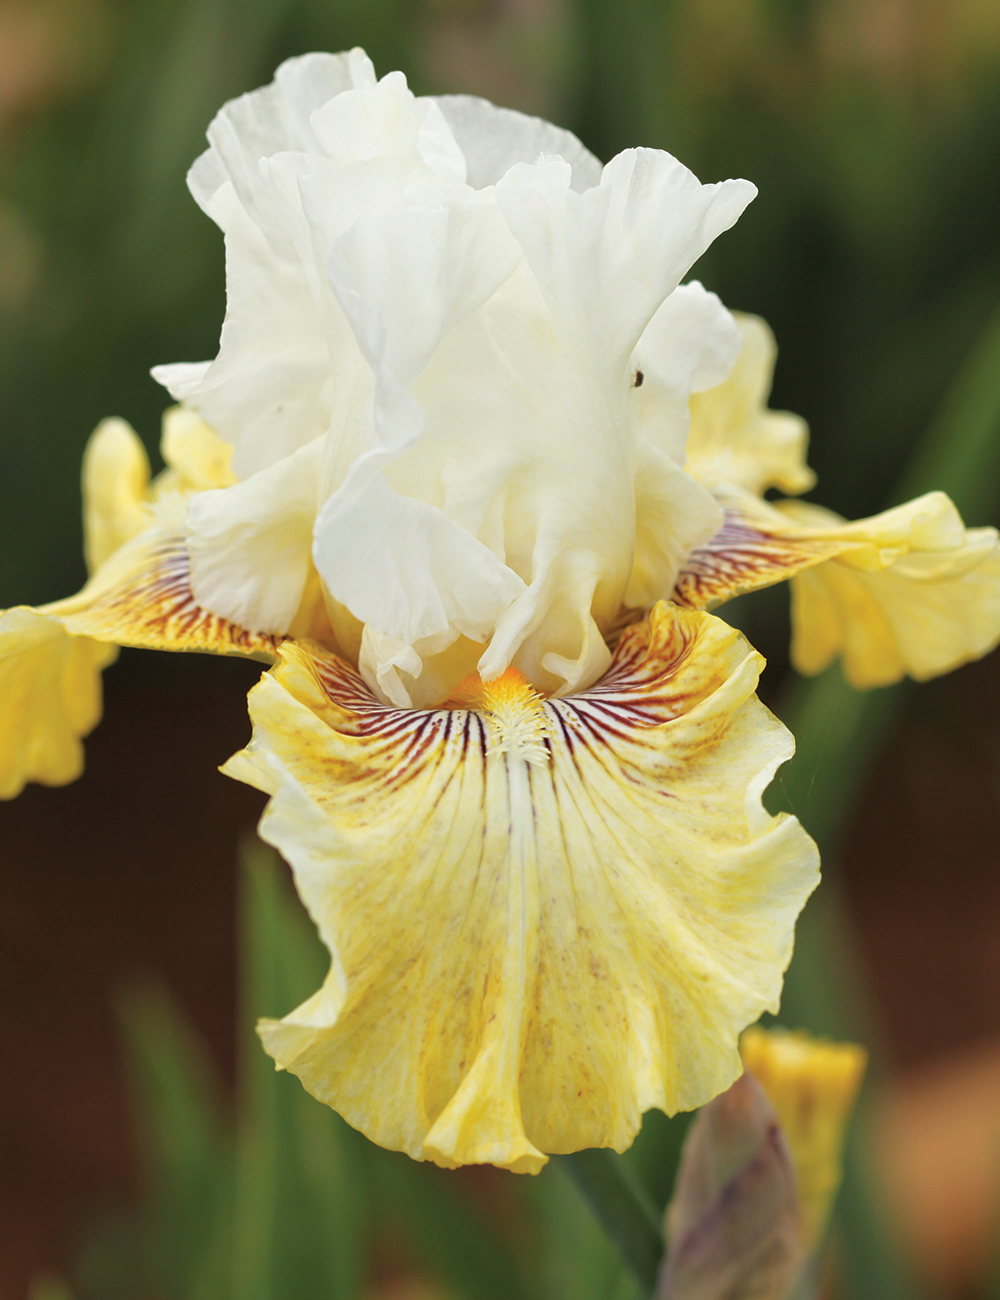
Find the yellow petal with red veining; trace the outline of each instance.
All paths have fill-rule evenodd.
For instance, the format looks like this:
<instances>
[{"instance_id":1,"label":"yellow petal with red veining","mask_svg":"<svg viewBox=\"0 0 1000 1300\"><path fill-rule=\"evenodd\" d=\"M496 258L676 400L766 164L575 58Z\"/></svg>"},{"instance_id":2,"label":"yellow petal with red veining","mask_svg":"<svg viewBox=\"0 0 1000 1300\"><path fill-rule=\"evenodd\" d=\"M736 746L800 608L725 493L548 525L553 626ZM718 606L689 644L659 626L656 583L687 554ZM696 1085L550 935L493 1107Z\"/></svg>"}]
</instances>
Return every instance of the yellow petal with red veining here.
<instances>
[{"instance_id":1,"label":"yellow petal with red veining","mask_svg":"<svg viewBox=\"0 0 1000 1300\"><path fill-rule=\"evenodd\" d=\"M190 589L190 562L182 530L168 521L152 527L119 550L105 564L77 596L43 607L42 612L57 618L68 633L127 646L176 651L193 651L248 656L271 663L279 638L246 630L200 607Z\"/></svg>"},{"instance_id":2,"label":"yellow petal with red veining","mask_svg":"<svg viewBox=\"0 0 1000 1300\"><path fill-rule=\"evenodd\" d=\"M678 576L672 599L680 605L699 609L712 608L738 595L789 579L796 573L861 545L843 534L842 528L803 528L766 501L748 492L726 489L715 492L724 510L724 525L708 542L690 553Z\"/></svg>"},{"instance_id":3,"label":"yellow petal with red veining","mask_svg":"<svg viewBox=\"0 0 1000 1300\"><path fill-rule=\"evenodd\" d=\"M282 1020L261 1022L261 1037L275 1061L377 1143L447 1167L487 1161L520 1172L537 1172L548 1153L630 1145L646 1109L693 1109L729 1085L739 1073L738 1034L764 1010L777 1008L796 917L818 878L816 848L794 818L769 816L760 799L777 766L792 754L792 737L753 694L762 661L740 634L709 615L660 604L646 621L623 632L610 670L595 686L575 696L544 700L516 672L490 683L467 682L451 706L428 711L382 705L351 667L314 647L284 644L280 663L250 694L254 739L224 770L271 795L260 833L291 862L299 891L331 954L331 970L321 990Z\"/></svg>"},{"instance_id":4,"label":"yellow petal with red veining","mask_svg":"<svg viewBox=\"0 0 1000 1300\"><path fill-rule=\"evenodd\" d=\"M725 484L761 495L772 486L792 495L810 490L816 479L805 460L809 432L804 420L792 413L773 411L767 408L777 350L774 337L766 322L757 317L733 313L742 337L742 348L727 379L719 386L693 395L690 405L691 423L687 441L685 470L709 488Z\"/></svg>"},{"instance_id":5,"label":"yellow petal with red veining","mask_svg":"<svg viewBox=\"0 0 1000 1300\"><path fill-rule=\"evenodd\" d=\"M95 726L101 715L101 670L117 657L116 646L67 635L59 621L26 607L15 607L0 614L0 799L14 798L29 780L57 786L75 780L83 770L83 748L80 740Z\"/></svg>"},{"instance_id":6,"label":"yellow petal with red veining","mask_svg":"<svg viewBox=\"0 0 1000 1300\"><path fill-rule=\"evenodd\" d=\"M801 673L818 673L840 654L849 683L860 689L892 683L907 674L922 681L989 652L1000 640L1000 540L994 528L967 529L948 496L936 491L867 519L849 523L827 510L794 500L771 504L749 493L719 492L725 515L724 527L706 544L690 554L678 578L673 600L693 608L713 607L736 595L788 579L792 580L792 662Z\"/></svg>"},{"instance_id":7,"label":"yellow petal with red veining","mask_svg":"<svg viewBox=\"0 0 1000 1300\"><path fill-rule=\"evenodd\" d=\"M113 553L78 595L37 609L19 606L0 613L0 798L12 798L31 780L59 786L79 777L84 763L80 739L92 730L101 716L101 671L116 658L119 645L240 655L273 662L277 639L240 628L199 607L190 592L187 554L182 534L168 525L154 526Z\"/></svg>"}]
</instances>

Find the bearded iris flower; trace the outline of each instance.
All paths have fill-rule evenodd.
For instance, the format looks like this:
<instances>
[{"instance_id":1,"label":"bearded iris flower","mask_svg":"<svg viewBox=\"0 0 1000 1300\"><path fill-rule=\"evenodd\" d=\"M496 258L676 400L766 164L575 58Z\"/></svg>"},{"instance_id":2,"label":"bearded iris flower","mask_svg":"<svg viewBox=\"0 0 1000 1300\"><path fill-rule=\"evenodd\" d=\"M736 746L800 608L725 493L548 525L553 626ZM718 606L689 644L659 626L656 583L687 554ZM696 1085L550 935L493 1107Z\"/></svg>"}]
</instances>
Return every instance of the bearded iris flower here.
<instances>
[{"instance_id":1,"label":"bearded iris flower","mask_svg":"<svg viewBox=\"0 0 1000 1300\"><path fill-rule=\"evenodd\" d=\"M937 500L864 525L806 522L760 495L773 483L792 493L809 487L801 423L765 409L768 337L684 275L755 195L747 181L705 185L665 152L628 149L604 167L568 132L470 97L415 98L397 72L378 81L364 53L291 59L271 85L224 107L188 180L195 198L226 234L228 311L216 360L159 367L154 373L182 405L166 417L165 474L152 483L136 440L118 423L97 431L84 468L90 582L76 598L0 617L1 772L8 796L30 779L59 783L79 771L79 740L99 713L98 674L119 644L246 654L274 664L250 694L253 740L224 770L270 795L260 834L282 852L332 958L328 979L307 1003L259 1030L274 1060L376 1142L446 1166L483 1162L534 1173L551 1153L630 1144L647 1108L693 1109L724 1089L740 1074L739 1032L777 1004L798 913L817 880L817 849L794 818L767 814L761 796L793 740L754 695L762 660L741 635L705 610L736 592L835 563L862 575L911 582L916 563L939 638L953 642L940 667L981 651L1000 634L994 533L968 534ZM977 623L965 598L937 598L932 574L972 578L994 603Z\"/></svg>"}]
</instances>

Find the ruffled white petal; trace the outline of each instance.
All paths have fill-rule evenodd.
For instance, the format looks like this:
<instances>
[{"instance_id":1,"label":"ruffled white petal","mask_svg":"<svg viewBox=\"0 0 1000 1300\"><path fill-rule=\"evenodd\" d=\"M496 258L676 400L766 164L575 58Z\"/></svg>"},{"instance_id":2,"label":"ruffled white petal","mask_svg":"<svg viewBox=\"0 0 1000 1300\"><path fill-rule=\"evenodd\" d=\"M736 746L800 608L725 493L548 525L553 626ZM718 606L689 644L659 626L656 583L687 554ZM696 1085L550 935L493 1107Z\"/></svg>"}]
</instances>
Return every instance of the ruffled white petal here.
<instances>
[{"instance_id":1,"label":"ruffled white petal","mask_svg":"<svg viewBox=\"0 0 1000 1300\"><path fill-rule=\"evenodd\" d=\"M192 592L200 605L238 624L262 632L283 634L289 630L302 601L311 569L311 548L323 447L321 439L316 441L229 489L202 492L192 498L186 519L185 540L190 555Z\"/></svg>"},{"instance_id":2,"label":"ruffled white petal","mask_svg":"<svg viewBox=\"0 0 1000 1300\"><path fill-rule=\"evenodd\" d=\"M317 521L314 554L317 567L336 597L375 632L408 645L432 637L454 640L459 634L484 642L500 615L524 589L523 581L486 547L432 506L397 494L377 472L355 495L349 488L328 503ZM363 539L351 538L351 521L366 521Z\"/></svg>"},{"instance_id":3,"label":"ruffled white petal","mask_svg":"<svg viewBox=\"0 0 1000 1300\"><path fill-rule=\"evenodd\" d=\"M310 122L320 147L335 164L343 165L351 162L383 157L426 164L436 178L442 181L464 182L466 178L465 158L436 103L429 99L415 100L402 73L393 71L378 83L338 95L313 113Z\"/></svg>"},{"instance_id":4,"label":"ruffled white petal","mask_svg":"<svg viewBox=\"0 0 1000 1300\"><path fill-rule=\"evenodd\" d=\"M570 189L571 167L559 159L513 167L496 187L498 201L550 308L557 333L580 349L588 361L603 357L606 370L618 377L655 311L712 241L735 222L756 193L754 185L738 179L705 186L683 165L664 151L630 148L605 165L600 184L580 195Z\"/></svg>"},{"instance_id":5,"label":"ruffled white petal","mask_svg":"<svg viewBox=\"0 0 1000 1300\"><path fill-rule=\"evenodd\" d=\"M741 337L736 321L714 293L705 290L697 280L678 287L658 308L641 336L631 359L632 393L641 438L665 451L678 465L684 466L692 394L715 387L726 379L741 348Z\"/></svg>"},{"instance_id":6,"label":"ruffled white petal","mask_svg":"<svg viewBox=\"0 0 1000 1300\"><path fill-rule=\"evenodd\" d=\"M270 85L227 103L208 128L210 147L194 164L187 180L195 199L227 235L227 314L217 359L210 363L184 363L154 368L153 375L179 400L188 403L237 448L236 468L241 477L255 472L324 433L329 416L322 397L329 364L322 324L290 223L286 203L261 168L262 160L287 151L320 151L310 120L313 113L342 91L375 84L374 70L362 50L341 54L312 54L283 62Z\"/></svg>"},{"instance_id":7,"label":"ruffled white petal","mask_svg":"<svg viewBox=\"0 0 1000 1300\"><path fill-rule=\"evenodd\" d=\"M216 195L226 182L233 183L241 203L251 215L267 221L268 202L257 208L265 190L259 174L259 160L286 151L312 152L320 148L311 123L312 115L336 96L347 90L374 86L376 79L371 62L361 49L341 53L313 53L283 61L269 85L232 100L216 115L208 129L209 149L199 157L189 172L188 183L194 198L209 215Z\"/></svg>"},{"instance_id":8,"label":"ruffled white petal","mask_svg":"<svg viewBox=\"0 0 1000 1300\"><path fill-rule=\"evenodd\" d=\"M491 296L510 275L518 262L518 252L493 201L461 188L425 186L411 196L420 203L400 210L380 213L358 220L332 244L327 263L328 280L352 327L357 342L379 380L390 381L397 388L407 388L419 377L446 333ZM383 425L379 433L391 444L393 432Z\"/></svg>"},{"instance_id":9,"label":"ruffled white petal","mask_svg":"<svg viewBox=\"0 0 1000 1300\"><path fill-rule=\"evenodd\" d=\"M330 280L376 378L375 422L377 445L354 462L343 485L327 500L316 523L315 563L333 597L375 632L408 643L449 633L483 640L499 614L524 587L520 579L489 550L431 504L395 492L381 472L420 437L425 427L424 412L406 390L420 375L444 335L497 289L512 271L518 255L494 205L461 197L449 204L385 214L355 224L331 249Z\"/></svg>"},{"instance_id":10,"label":"ruffled white petal","mask_svg":"<svg viewBox=\"0 0 1000 1300\"><path fill-rule=\"evenodd\" d=\"M324 395L330 372L330 359L323 325L302 267L280 261L229 185L222 190L226 211L218 214L226 234L227 282L227 312L216 360L204 367L191 365L155 367L152 373L179 400L198 412L219 434L236 448L232 467L241 478L263 469L325 433L330 409Z\"/></svg>"},{"instance_id":11,"label":"ruffled white petal","mask_svg":"<svg viewBox=\"0 0 1000 1300\"><path fill-rule=\"evenodd\" d=\"M508 558L530 587L504 614L478 670L488 679L513 662L547 690L562 693L588 685L603 668L599 629L617 614L633 573L640 530L642 551L633 590L657 598L670 591L684 550L712 534L720 519L714 503L667 460L637 446L628 366L639 335L707 241L733 221L752 196L753 188L741 182L706 188L668 155L631 150L604 168L600 186L578 195L569 188L569 167L558 159L514 167L497 186L498 199L545 303L542 311L523 294L518 306L522 331L490 331L512 352L516 340L520 406L526 393L544 421L544 441L533 439L528 460L535 474L512 490L534 498L527 511L507 508L520 534L504 540ZM662 543L657 541L672 503L677 509ZM511 427L528 430L532 426L515 417ZM539 472L542 449L552 458Z\"/></svg>"},{"instance_id":12,"label":"ruffled white petal","mask_svg":"<svg viewBox=\"0 0 1000 1300\"><path fill-rule=\"evenodd\" d=\"M541 119L495 105L485 99L468 95L444 95L436 100L467 162L467 183L478 189L495 184L517 163L536 163L542 155L558 155L572 167L572 188L581 192L601 183L602 164L572 133Z\"/></svg>"}]
</instances>

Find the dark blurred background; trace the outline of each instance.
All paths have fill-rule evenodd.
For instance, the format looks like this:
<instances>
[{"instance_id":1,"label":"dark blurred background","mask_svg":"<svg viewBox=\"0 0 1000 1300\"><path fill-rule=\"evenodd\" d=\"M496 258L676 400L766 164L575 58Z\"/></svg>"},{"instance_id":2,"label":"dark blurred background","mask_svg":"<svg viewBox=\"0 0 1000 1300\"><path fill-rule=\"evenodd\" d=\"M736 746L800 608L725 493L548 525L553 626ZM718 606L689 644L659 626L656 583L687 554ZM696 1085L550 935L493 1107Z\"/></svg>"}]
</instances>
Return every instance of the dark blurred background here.
<instances>
[{"instance_id":1,"label":"dark blurred background","mask_svg":"<svg viewBox=\"0 0 1000 1300\"><path fill-rule=\"evenodd\" d=\"M781 348L773 401L808 418L821 501L852 518L883 507L956 374L1000 305L1000 4L995 0L0 0L0 605L42 602L74 591L83 580L78 479L82 445L99 418L116 413L132 421L156 459L163 391L147 376L151 364L214 356L224 305L222 236L189 198L182 179L222 101L265 82L286 55L364 44L382 72L401 66L418 92L470 91L572 127L602 159L634 143L670 149L707 181L745 175L761 192L736 229L720 239L695 272L731 306L766 316ZM214 770L249 734L243 696L260 670L242 663L127 651L106 677L106 718L89 742L87 775L67 790L32 789L0 811L0 983L6 999L0 1089L0 1296L20 1300L39 1268L67 1264L88 1215L139 1194L112 1003L120 988L151 970L165 977L231 1078L234 1058L236 847L259 813L259 799ZM905 698L840 839L839 870L858 980L869 990L887 1064L873 1133L886 1194L920 1274L943 1296L974 1296L1000 1220L1000 660L996 654ZM764 697L779 700L787 671L787 593L761 594L740 616L769 661Z\"/></svg>"}]
</instances>

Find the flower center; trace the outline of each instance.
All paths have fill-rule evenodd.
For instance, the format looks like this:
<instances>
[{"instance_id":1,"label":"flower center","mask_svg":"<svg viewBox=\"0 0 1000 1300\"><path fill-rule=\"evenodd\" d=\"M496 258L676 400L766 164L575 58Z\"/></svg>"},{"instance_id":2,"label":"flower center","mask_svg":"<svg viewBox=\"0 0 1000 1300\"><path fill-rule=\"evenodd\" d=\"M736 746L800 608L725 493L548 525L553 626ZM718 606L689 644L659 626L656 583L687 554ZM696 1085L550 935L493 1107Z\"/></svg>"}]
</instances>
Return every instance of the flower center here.
<instances>
[{"instance_id":1,"label":"flower center","mask_svg":"<svg viewBox=\"0 0 1000 1300\"><path fill-rule=\"evenodd\" d=\"M522 759L531 765L544 766L551 760L545 741L551 732L551 724L543 697L519 670L509 667L502 675L488 682L483 682L478 674L471 674L458 684L444 708L473 710L484 715L487 727L488 753L497 755L506 754Z\"/></svg>"}]
</instances>

